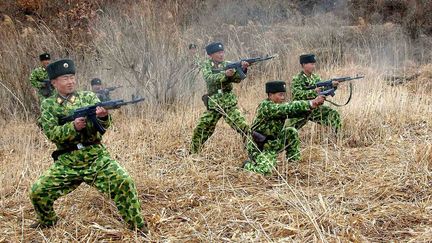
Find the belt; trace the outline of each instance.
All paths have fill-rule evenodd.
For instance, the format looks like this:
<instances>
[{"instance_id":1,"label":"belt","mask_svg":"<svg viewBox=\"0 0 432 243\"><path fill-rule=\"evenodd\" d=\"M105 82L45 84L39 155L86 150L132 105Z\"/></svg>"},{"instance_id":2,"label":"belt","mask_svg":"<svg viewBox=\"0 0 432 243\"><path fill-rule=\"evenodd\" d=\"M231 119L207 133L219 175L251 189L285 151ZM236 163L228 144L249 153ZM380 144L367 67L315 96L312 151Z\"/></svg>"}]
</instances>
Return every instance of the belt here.
<instances>
[{"instance_id":1,"label":"belt","mask_svg":"<svg viewBox=\"0 0 432 243\"><path fill-rule=\"evenodd\" d=\"M223 94L227 93L232 92L232 90L228 90L218 89L217 92L212 93L208 93L209 96L212 96L216 94Z\"/></svg>"},{"instance_id":2,"label":"belt","mask_svg":"<svg viewBox=\"0 0 432 243\"><path fill-rule=\"evenodd\" d=\"M94 145L101 144L100 140L95 142L89 142L79 143L74 146L69 147L59 150L54 151L51 156L54 160L55 162L58 158L58 157L66 153L69 153L74 151L83 149L89 146Z\"/></svg>"}]
</instances>

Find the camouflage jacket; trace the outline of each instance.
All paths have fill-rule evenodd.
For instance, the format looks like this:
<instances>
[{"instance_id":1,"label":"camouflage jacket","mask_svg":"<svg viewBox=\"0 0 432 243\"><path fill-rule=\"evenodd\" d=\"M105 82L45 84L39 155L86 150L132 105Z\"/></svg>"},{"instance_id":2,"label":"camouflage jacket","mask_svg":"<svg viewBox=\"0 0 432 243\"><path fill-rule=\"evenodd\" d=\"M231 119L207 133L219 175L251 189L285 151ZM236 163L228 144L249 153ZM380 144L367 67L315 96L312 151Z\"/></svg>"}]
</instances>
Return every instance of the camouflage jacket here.
<instances>
[{"instance_id":1,"label":"camouflage jacket","mask_svg":"<svg viewBox=\"0 0 432 243\"><path fill-rule=\"evenodd\" d=\"M191 63L192 68L194 68L201 69L202 65L206 62L205 61L201 59L201 57L197 54L193 56L192 61L188 61Z\"/></svg>"},{"instance_id":2,"label":"camouflage jacket","mask_svg":"<svg viewBox=\"0 0 432 243\"><path fill-rule=\"evenodd\" d=\"M35 69L31 72L31 74L29 80L31 84L34 88L39 89L43 87L43 81L46 79L48 79L48 74L45 68L43 67L39 67Z\"/></svg>"},{"instance_id":3,"label":"camouflage jacket","mask_svg":"<svg viewBox=\"0 0 432 243\"><path fill-rule=\"evenodd\" d=\"M261 134L272 140L278 136L284 126L286 119L294 117L298 117L303 115L311 110L309 101L295 101L287 103L278 104L266 99L260 103L258 107L256 112L256 116L252 124L252 130Z\"/></svg>"},{"instance_id":4,"label":"camouflage jacket","mask_svg":"<svg viewBox=\"0 0 432 243\"><path fill-rule=\"evenodd\" d=\"M41 108L41 116L40 121L44 132L48 139L54 143L55 143L58 149L62 149L77 145L78 143L93 142L100 142L103 136L96 130L91 122L87 121L86 128L78 132L74 127L73 122L69 122L63 125L59 125L59 118L72 114L73 111L79 108L96 104L99 100L94 93L85 91L74 92L67 100L58 95L54 95L42 101ZM108 118L104 120L98 118L99 121L104 128L108 128L111 124L111 118L109 115Z\"/></svg>"},{"instance_id":5,"label":"camouflage jacket","mask_svg":"<svg viewBox=\"0 0 432 243\"><path fill-rule=\"evenodd\" d=\"M224 67L229 63L225 61L221 63L217 64L209 58L207 61L203 62L201 66L203 74L203 77L205 81L207 86L208 94L210 97L208 105L209 109L214 109L220 107L224 109L230 107L237 105L237 97L231 92L233 88L233 83L240 83L241 80L236 72L233 77L226 77L225 71L214 71L214 69L219 69Z\"/></svg>"},{"instance_id":6,"label":"camouflage jacket","mask_svg":"<svg viewBox=\"0 0 432 243\"><path fill-rule=\"evenodd\" d=\"M294 76L291 85L291 99L294 100L310 100L316 98L318 95L315 90L306 90L306 87L315 84L321 80L320 76L314 73L309 77L302 70L300 73Z\"/></svg>"}]
</instances>

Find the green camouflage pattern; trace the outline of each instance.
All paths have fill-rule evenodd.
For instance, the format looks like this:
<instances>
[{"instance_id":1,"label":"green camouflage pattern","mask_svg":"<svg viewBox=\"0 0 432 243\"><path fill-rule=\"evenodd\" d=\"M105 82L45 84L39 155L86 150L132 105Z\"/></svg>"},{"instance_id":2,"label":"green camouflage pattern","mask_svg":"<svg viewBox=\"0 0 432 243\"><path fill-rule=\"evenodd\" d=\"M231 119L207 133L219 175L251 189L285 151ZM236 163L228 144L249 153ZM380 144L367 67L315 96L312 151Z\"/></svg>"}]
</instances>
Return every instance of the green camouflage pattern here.
<instances>
[{"instance_id":1,"label":"green camouflage pattern","mask_svg":"<svg viewBox=\"0 0 432 243\"><path fill-rule=\"evenodd\" d=\"M141 208L136 188L132 179L124 169L114 160L110 158L110 156L103 145L92 145L81 150L77 150L67 154L61 155L57 161L35 182L31 188L30 198L33 204L40 223L49 226L54 225L58 219L53 207L54 202L59 198L73 191L83 182L94 187L99 191L110 197L115 203L119 211L124 220L132 229L136 228L141 229L144 225L144 220L141 215Z\"/></svg>"},{"instance_id":2,"label":"green camouflage pattern","mask_svg":"<svg viewBox=\"0 0 432 243\"><path fill-rule=\"evenodd\" d=\"M308 121L311 121L322 125L331 127L334 132L337 133L342 129L342 123L340 115L337 111L327 106L322 106L315 109L303 117L299 118L292 118L287 121L288 125L293 127L299 129L306 125Z\"/></svg>"},{"instance_id":3,"label":"green camouflage pattern","mask_svg":"<svg viewBox=\"0 0 432 243\"><path fill-rule=\"evenodd\" d=\"M237 97L233 92L229 91L230 92L221 93L217 93L213 95L209 96L208 105L208 109L210 110L214 110L219 112L223 112L223 110L226 110L231 108L237 106L238 101Z\"/></svg>"},{"instance_id":4,"label":"green camouflage pattern","mask_svg":"<svg viewBox=\"0 0 432 243\"><path fill-rule=\"evenodd\" d=\"M30 83L38 92L37 91L38 97L40 102L47 98L43 95L42 95L44 87L44 80L49 79L48 76L48 74L45 68L43 67L38 67L32 71L29 79ZM52 94L56 94L55 93L54 89L51 85Z\"/></svg>"},{"instance_id":5,"label":"green camouflage pattern","mask_svg":"<svg viewBox=\"0 0 432 243\"><path fill-rule=\"evenodd\" d=\"M95 144L67 153L60 155L53 165L31 186L30 197L35 209L39 222L43 225L49 226L54 225L58 218L53 208L53 204L58 198L71 192L84 182L94 187L101 192L109 196L115 203L123 219L132 228L143 228L145 223L141 215L141 208L136 188L132 179L128 174L116 161L112 159L104 146L100 144ZM85 142L99 142L103 136L96 131L91 122L87 122L87 127L81 132L75 131L72 122L61 125L57 122L59 117L70 114L74 109L95 104L99 101L93 92L77 92L65 99L58 95L45 99L42 103L42 112L41 121L44 133L56 145L59 150ZM111 118L99 121L106 129L111 125Z\"/></svg>"},{"instance_id":6,"label":"green camouflage pattern","mask_svg":"<svg viewBox=\"0 0 432 243\"><path fill-rule=\"evenodd\" d=\"M311 100L317 97L318 95L315 90L306 90L307 85L308 86L315 85L316 83L321 81L321 77L318 74L312 73L311 76L307 76L302 70L301 72L293 77L291 84L291 99L294 100Z\"/></svg>"},{"instance_id":7,"label":"green camouflage pattern","mask_svg":"<svg viewBox=\"0 0 432 243\"><path fill-rule=\"evenodd\" d=\"M192 64L192 68L202 69L200 68L204 65L205 61L205 59L204 61L198 53L193 56Z\"/></svg>"},{"instance_id":8,"label":"green camouflage pattern","mask_svg":"<svg viewBox=\"0 0 432 243\"><path fill-rule=\"evenodd\" d=\"M48 74L45 68L43 67L36 67L31 73L29 80L31 85L35 88L39 90L41 87L42 89L42 84L43 80L48 79Z\"/></svg>"},{"instance_id":9,"label":"green camouflage pattern","mask_svg":"<svg viewBox=\"0 0 432 243\"><path fill-rule=\"evenodd\" d=\"M207 86L208 95L213 95L219 92L223 93L232 91L233 87L233 83L240 83L241 80L236 72L233 77L226 77L224 70L219 71L215 71L215 69L219 70L225 67L229 62L225 61L221 63L216 63L210 59L203 63L201 67L202 69L203 76Z\"/></svg>"},{"instance_id":10,"label":"green camouflage pattern","mask_svg":"<svg viewBox=\"0 0 432 243\"><path fill-rule=\"evenodd\" d=\"M203 145L213 133L219 119L223 117L226 122L234 129L243 136L249 133L249 126L247 123L245 118L237 107L237 97L232 91L233 87L232 83L238 83L241 81L237 73L231 78L226 77L224 71L214 71L214 69L222 68L229 62L225 62L218 64L215 63L211 60L207 60L202 66L203 75L207 85L208 93L209 97L207 109L199 119L198 123L193 133L191 145L191 153L198 153L201 149Z\"/></svg>"},{"instance_id":11,"label":"green camouflage pattern","mask_svg":"<svg viewBox=\"0 0 432 243\"><path fill-rule=\"evenodd\" d=\"M87 91L80 91L70 95L67 100L58 95L47 98L41 104L41 115L40 122L45 134L49 140L56 144L58 150L73 146L79 143L90 142L100 142L103 136L97 131L92 122L87 122L87 126L79 132L75 130L74 126L72 121L63 125L59 125L59 118L64 116L71 115L73 111L79 108L99 103L99 100L93 92ZM98 119L102 126L106 129L111 125L111 117L109 116L107 120Z\"/></svg>"},{"instance_id":12,"label":"green camouflage pattern","mask_svg":"<svg viewBox=\"0 0 432 243\"><path fill-rule=\"evenodd\" d=\"M251 130L259 133L265 136L266 140L260 145L253 140L252 136L248 136L246 147L250 160L245 164L244 168L250 171L263 174L270 174L277 162L277 155L284 150L286 151L286 159L292 161L300 160L300 141L297 130L295 128L286 126L285 123L286 119L290 117L297 117L302 116L311 110L310 105L308 101L296 101L288 103L277 104L267 99L262 101L258 107L255 118L252 125Z\"/></svg>"},{"instance_id":13,"label":"green camouflage pattern","mask_svg":"<svg viewBox=\"0 0 432 243\"><path fill-rule=\"evenodd\" d=\"M288 121L289 125L298 129L304 126L308 121L312 121L326 126L330 126L336 132L340 131L342 124L341 118L339 113L335 110L327 106L322 106L309 113L305 114L305 116L297 118L293 118ZM306 87L313 85L322 80L319 75L313 73L309 78L303 71L298 74L294 76L291 85L291 96L293 100L310 100L316 98L318 95L315 90L306 90Z\"/></svg>"},{"instance_id":14,"label":"green camouflage pattern","mask_svg":"<svg viewBox=\"0 0 432 243\"><path fill-rule=\"evenodd\" d=\"M201 150L203 145L213 133L216 127L217 122L223 117L226 122L235 130L244 137L249 133L249 126L247 123L245 118L237 107L233 107L229 108L222 111L210 110L205 111L203 115L199 119L198 123L195 129L194 129L191 146L191 153L199 153Z\"/></svg>"}]
</instances>

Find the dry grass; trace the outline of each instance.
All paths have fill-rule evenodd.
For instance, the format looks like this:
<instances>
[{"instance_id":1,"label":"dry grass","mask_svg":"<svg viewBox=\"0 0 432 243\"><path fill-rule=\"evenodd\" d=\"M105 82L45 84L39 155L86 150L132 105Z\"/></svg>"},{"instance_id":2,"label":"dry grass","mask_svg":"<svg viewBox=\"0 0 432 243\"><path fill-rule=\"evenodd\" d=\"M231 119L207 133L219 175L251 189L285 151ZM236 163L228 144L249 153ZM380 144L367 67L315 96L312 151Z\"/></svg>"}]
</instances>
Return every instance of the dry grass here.
<instances>
[{"instance_id":1,"label":"dry grass","mask_svg":"<svg viewBox=\"0 0 432 243\"><path fill-rule=\"evenodd\" d=\"M130 173L135 180L139 191L144 216L150 223L151 235L147 241L217 241L325 241L428 241L432 236L431 174L432 158L431 97L426 95L412 96L408 89L383 85L375 71L363 68L369 78L356 84L355 96L351 104L340 109L345 122L344 137L336 144L328 141L331 134L318 126L310 124L301 131L303 143L303 160L297 164L280 164L272 176L266 177L243 171L238 167L246 157L239 137L222 121L200 156L183 156L182 151L188 145L194 124L203 108L197 98L193 105L160 114L151 107L142 107L142 111L128 118L123 110L115 112L115 126L105 136L105 142L111 153ZM1 161L0 218L1 242L29 241L140 241L144 240L124 228L112 202L89 186L83 185L76 191L58 200L55 207L62 220L53 229L33 230L27 227L36 219L28 197L29 186L52 162L49 156L53 148L36 126L17 121L2 123L0 155ZM250 122L256 105L263 96L261 84L240 92L240 102ZM332 73L346 73L348 69L336 69ZM341 91L338 96L345 96L347 91ZM27 136L16 136L25 132Z\"/></svg>"},{"instance_id":2,"label":"dry grass","mask_svg":"<svg viewBox=\"0 0 432 243\"><path fill-rule=\"evenodd\" d=\"M83 53L66 48L44 23L35 23L33 27L19 29L14 22L0 23L0 81L2 85L0 89L0 130L0 242L88 242L99 241L230 242L283 242L396 241L413 242L430 241L432 234L431 172L432 168L432 108L430 64L419 67L419 75L405 84L390 87L385 80L387 74L402 70L402 77L410 76L405 67L408 62L413 68L431 58L430 37L413 44L398 25L381 25L347 26L332 14L304 17L295 15L293 19L272 23L272 17L281 12L273 5L264 24L247 20L248 12L241 12L243 27L222 19L237 9L233 8L224 13L209 15L184 29L178 24L180 16L188 16L177 4L158 5L158 1L144 1L124 9L103 9L89 31L93 37L92 52ZM36 56L47 48L57 57L65 57L67 52L77 63L80 89L88 87L88 80L98 75L109 84L125 85L114 97L126 97L138 92L148 100L137 109L127 108L114 112L115 125L103 138L112 155L127 169L137 184L144 216L150 222L151 236L147 239L141 238L125 228L111 200L85 185L56 202L55 207L61 219L53 229L33 230L28 227L36 218L28 196L29 186L53 163L50 154L55 148L34 125L35 97L29 95L31 89L26 81L29 71L36 63ZM278 59L252 67L248 79L236 86L240 106L251 123L257 105L264 96L262 90L265 82L272 79L289 80L298 69L298 54L314 51L320 57L319 72L323 78L348 75L365 74L366 79L355 81L354 97L348 106L339 109L344 121L343 134L338 141L327 129L311 123L301 130L303 160L296 164L280 163L272 176L265 177L244 171L239 167L246 156L239 136L222 121L200 155L185 155L195 123L203 110L200 98L205 83L199 78L195 80L185 57L187 44L193 42L201 47L214 39L226 42L228 59L277 53ZM349 92L342 87L334 99L342 103Z\"/></svg>"}]
</instances>

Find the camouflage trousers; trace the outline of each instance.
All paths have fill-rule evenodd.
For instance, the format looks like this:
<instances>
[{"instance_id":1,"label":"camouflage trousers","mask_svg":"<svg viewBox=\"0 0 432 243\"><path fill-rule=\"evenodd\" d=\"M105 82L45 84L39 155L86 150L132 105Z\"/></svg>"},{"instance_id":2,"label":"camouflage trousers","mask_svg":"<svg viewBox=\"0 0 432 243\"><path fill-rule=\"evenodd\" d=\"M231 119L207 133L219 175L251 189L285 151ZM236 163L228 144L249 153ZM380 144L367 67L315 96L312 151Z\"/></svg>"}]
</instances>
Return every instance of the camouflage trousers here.
<instances>
[{"instance_id":1,"label":"camouflage trousers","mask_svg":"<svg viewBox=\"0 0 432 243\"><path fill-rule=\"evenodd\" d=\"M291 126L297 129L299 129L303 127L308 121L312 121L322 125L329 126L337 133L341 129L342 125L341 118L338 112L335 110L327 106L321 106L309 113L305 116L300 118L290 118L288 121L288 126Z\"/></svg>"},{"instance_id":2,"label":"camouflage trousers","mask_svg":"<svg viewBox=\"0 0 432 243\"><path fill-rule=\"evenodd\" d=\"M271 173L271 172L277 163L277 157L279 153L285 150L286 154L286 160L293 161L297 161L301 159L300 145L300 141L299 137L298 132L295 128L291 127L284 127L276 139L266 141L262 146L257 145L249 135L248 140L246 147L250 160L244 165L244 169L254 172L264 174L266 175Z\"/></svg>"},{"instance_id":3,"label":"camouflage trousers","mask_svg":"<svg viewBox=\"0 0 432 243\"><path fill-rule=\"evenodd\" d=\"M61 155L57 161L35 182L31 188L30 197L40 223L47 226L54 225L58 219L53 207L55 200L71 192L75 189L83 182L94 187L101 192L109 196L115 202L120 214L131 229L141 229L145 224L144 220L141 215L141 209L135 185L132 179L128 174L115 160L111 159L103 145L94 145L86 148Z\"/></svg>"},{"instance_id":4,"label":"camouflage trousers","mask_svg":"<svg viewBox=\"0 0 432 243\"><path fill-rule=\"evenodd\" d=\"M196 127L193 133L191 145L191 153L199 153L203 145L214 132L217 122L223 117L226 122L235 130L244 137L249 133L249 126L246 121L245 117L241 114L240 110L236 106L225 109L224 111L217 111L212 109L206 110L200 118Z\"/></svg>"}]
</instances>

